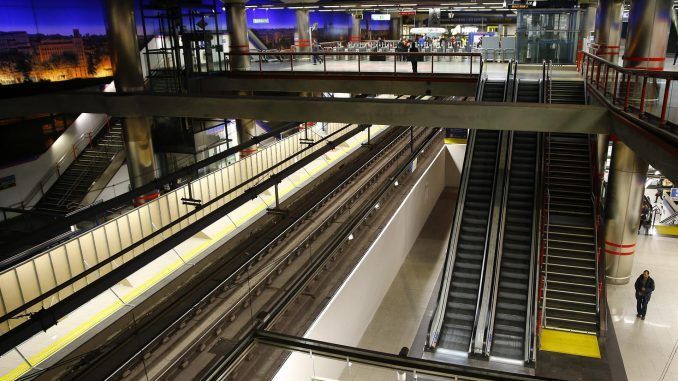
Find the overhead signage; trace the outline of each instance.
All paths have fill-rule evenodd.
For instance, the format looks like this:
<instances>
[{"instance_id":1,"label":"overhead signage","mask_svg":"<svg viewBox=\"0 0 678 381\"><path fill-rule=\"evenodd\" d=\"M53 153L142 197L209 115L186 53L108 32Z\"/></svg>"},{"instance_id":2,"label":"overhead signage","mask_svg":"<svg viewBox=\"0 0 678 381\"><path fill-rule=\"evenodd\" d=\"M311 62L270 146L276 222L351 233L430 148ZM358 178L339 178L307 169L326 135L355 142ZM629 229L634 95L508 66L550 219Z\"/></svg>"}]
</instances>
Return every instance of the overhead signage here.
<instances>
[{"instance_id":1,"label":"overhead signage","mask_svg":"<svg viewBox=\"0 0 678 381\"><path fill-rule=\"evenodd\" d=\"M527 9L528 7L528 5L526 4L509 4L508 7L508 9Z\"/></svg>"},{"instance_id":2,"label":"overhead signage","mask_svg":"<svg viewBox=\"0 0 678 381\"><path fill-rule=\"evenodd\" d=\"M401 16L402 15L406 16L415 15L416 13L416 11L412 10L404 10L399 12Z\"/></svg>"},{"instance_id":3,"label":"overhead signage","mask_svg":"<svg viewBox=\"0 0 678 381\"><path fill-rule=\"evenodd\" d=\"M268 24L269 22L269 18L254 18L253 21L254 24Z\"/></svg>"},{"instance_id":4,"label":"overhead signage","mask_svg":"<svg viewBox=\"0 0 678 381\"><path fill-rule=\"evenodd\" d=\"M371 20L376 21L387 21L391 19L391 15L389 14L371 14Z\"/></svg>"}]
</instances>

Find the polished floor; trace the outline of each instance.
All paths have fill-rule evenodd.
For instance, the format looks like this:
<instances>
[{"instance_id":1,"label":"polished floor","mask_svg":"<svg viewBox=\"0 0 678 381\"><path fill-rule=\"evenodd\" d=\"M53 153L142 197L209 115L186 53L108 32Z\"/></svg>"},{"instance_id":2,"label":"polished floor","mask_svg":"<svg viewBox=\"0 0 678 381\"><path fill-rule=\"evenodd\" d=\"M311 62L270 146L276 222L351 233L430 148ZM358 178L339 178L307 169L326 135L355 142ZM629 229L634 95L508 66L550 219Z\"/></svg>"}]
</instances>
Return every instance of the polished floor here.
<instances>
[{"instance_id":1,"label":"polished floor","mask_svg":"<svg viewBox=\"0 0 678 381\"><path fill-rule=\"evenodd\" d=\"M678 282L678 238L664 237L653 235L639 235L632 273L632 281L625 285L608 285L607 292L611 315L627 375L629 381L656 380L664 381L678 380L678 360L674 351L678 341L678 299L676 289ZM646 269L650 271L651 277L655 280L656 289L652 296L645 321L636 317L636 303L633 282ZM673 353L673 359L669 358Z\"/></svg>"},{"instance_id":2,"label":"polished floor","mask_svg":"<svg viewBox=\"0 0 678 381\"><path fill-rule=\"evenodd\" d=\"M649 305L647 317L644 321L636 318L635 302L633 284L621 285L608 285L608 302L615 332L623 360L623 367L629 381L639 381L656 380L661 381L678 380L678 359L669 359L678 341L678 299L674 290L678 284L678 239L653 235L640 235L632 273L639 274L647 268L656 282L657 288ZM446 247L446 237L451 222L450 216L456 196L448 190L438 202L410 253L360 342L359 347L397 354L402 346L411 346L421 326L444 258L440 252ZM393 371L368 367L361 367L351 371L351 380L393 380ZM420 348L411 348L411 353L420 352ZM459 359L458 363L466 363L467 359Z\"/></svg>"}]
</instances>

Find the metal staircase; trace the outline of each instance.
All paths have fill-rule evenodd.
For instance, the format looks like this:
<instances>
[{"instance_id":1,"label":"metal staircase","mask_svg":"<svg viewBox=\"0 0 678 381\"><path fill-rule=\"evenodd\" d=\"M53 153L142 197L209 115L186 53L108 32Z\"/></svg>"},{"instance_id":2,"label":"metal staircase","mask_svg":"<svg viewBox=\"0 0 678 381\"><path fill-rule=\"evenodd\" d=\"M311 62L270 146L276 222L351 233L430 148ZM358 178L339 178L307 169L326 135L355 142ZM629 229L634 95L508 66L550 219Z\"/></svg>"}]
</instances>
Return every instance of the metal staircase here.
<instances>
[{"instance_id":1,"label":"metal staircase","mask_svg":"<svg viewBox=\"0 0 678 381\"><path fill-rule=\"evenodd\" d=\"M588 135L580 134L561 134L551 133L546 136L545 153L545 208L547 212L543 232L545 255L542 265L543 286L542 323L544 327L596 334L598 327L599 284L597 266L597 242L592 177L591 173L592 163L591 147ZM584 100L583 82L553 81L552 86L552 103L583 104Z\"/></svg>"},{"instance_id":2,"label":"metal staircase","mask_svg":"<svg viewBox=\"0 0 678 381\"><path fill-rule=\"evenodd\" d=\"M99 178L110 164L112 159L116 154L124 149L124 145L122 133L122 127L118 124L111 124L108 128L104 128L82 152L77 158L57 180L38 203L35 208L39 210L64 213L77 209L89 190L94 181Z\"/></svg>"}]
</instances>

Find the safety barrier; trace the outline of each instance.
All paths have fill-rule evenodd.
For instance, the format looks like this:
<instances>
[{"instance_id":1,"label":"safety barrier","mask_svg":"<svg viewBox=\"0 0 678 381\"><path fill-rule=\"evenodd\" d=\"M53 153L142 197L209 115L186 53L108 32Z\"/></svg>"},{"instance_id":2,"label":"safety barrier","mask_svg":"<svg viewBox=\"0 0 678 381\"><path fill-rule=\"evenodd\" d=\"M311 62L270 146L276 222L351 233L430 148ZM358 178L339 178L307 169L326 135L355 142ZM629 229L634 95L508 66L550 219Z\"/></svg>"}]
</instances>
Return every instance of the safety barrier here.
<instances>
[{"instance_id":1,"label":"safety barrier","mask_svg":"<svg viewBox=\"0 0 678 381\"><path fill-rule=\"evenodd\" d=\"M248 187L239 185L262 178L266 172L284 170L297 160L285 160L294 156L298 159L305 157L319 149L322 145L308 145L307 137L318 138L329 135L336 139L349 131L342 123L329 123L324 132L321 123L311 128L315 135L307 135L305 131L299 132L240 160L169 192L150 202L128 212L72 239L0 273L0 329L4 333L19 325L42 308L48 308L161 242L166 238L244 193ZM99 264L120 253L124 253L116 259L56 292L54 290ZM195 214L166 230L158 233L162 228L194 211L192 204L204 204L215 199L219 200L199 210ZM150 237L147 241L131 250L125 251L132 245ZM218 198L229 191L227 196Z\"/></svg>"}]
</instances>

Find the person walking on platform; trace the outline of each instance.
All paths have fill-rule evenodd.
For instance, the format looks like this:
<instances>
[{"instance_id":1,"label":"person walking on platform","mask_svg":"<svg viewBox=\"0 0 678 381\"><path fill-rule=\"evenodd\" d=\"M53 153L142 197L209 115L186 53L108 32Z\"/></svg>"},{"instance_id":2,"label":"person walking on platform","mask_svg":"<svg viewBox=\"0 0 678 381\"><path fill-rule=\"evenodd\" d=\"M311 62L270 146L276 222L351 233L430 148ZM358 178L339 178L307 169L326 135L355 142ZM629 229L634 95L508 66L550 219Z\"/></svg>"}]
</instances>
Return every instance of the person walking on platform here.
<instances>
[{"instance_id":1,"label":"person walking on platform","mask_svg":"<svg viewBox=\"0 0 678 381\"><path fill-rule=\"evenodd\" d=\"M411 62L412 67L412 71L413 73L417 73L418 57L417 55L412 55L409 57ZM413 41L410 46L409 51L411 53L417 53L420 51L418 50L416 42Z\"/></svg>"},{"instance_id":2,"label":"person walking on platform","mask_svg":"<svg viewBox=\"0 0 678 381\"><path fill-rule=\"evenodd\" d=\"M313 40L312 49L313 53L316 53L312 55L313 61L314 66L318 63L322 63L323 61L322 57L318 54L316 54L320 52L323 50L321 45L315 40Z\"/></svg>"},{"instance_id":3,"label":"person walking on platform","mask_svg":"<svg viewBox=\"0 0 678 381\"><path fill-rule=\"evenodd\" d=\"M663 200L663 196L662 189L657 187L657 190L655 194L655 199L654 203L656 204L661 197Z\"/></svg>"},{"instance_id":4,"label":"person walking on platform","mask_svg":"<svg viewBox=\"0 0 678 381\"><path fill-rule=\"evenodd\" d=\"M650 300L652 292L655 290L655 283L653 279L649 276L649 271L645 270L637 279L634 286L635 286L637 305L637 317L639 317L643 320L645 320L647 310L647 306Z\"/></svg>"}]
</instances>

